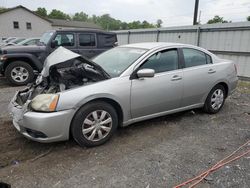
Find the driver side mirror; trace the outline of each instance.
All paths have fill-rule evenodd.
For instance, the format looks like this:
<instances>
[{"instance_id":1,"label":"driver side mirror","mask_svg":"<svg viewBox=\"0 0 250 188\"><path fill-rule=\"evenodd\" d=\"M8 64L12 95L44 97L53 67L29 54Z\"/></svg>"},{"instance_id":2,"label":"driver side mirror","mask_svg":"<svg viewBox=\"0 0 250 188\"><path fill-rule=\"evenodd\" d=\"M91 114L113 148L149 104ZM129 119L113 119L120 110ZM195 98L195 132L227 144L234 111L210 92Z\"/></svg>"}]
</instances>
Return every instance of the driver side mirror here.
<instances>
[{"instance_id":1,"label":"driver side mirror","mask_svg":"<svg viewBox=\"0 0 250 188\"><path fill-rule=\"evenodd\" d=\"M155 70L151 69L142 69L138 71L137 74L138 78L148 78L146 77L150 78L148 77L154 77L155 73Z\"/></svg>"},{"instance_id":2,"label":"driver side mirror","mask_svg":"<svg viewBox=\"0 0 250 188\"><path fill-rule=\"evenodd\" d=\"M54 48L58 46L58 41L56 40L52 40L51 43L51 48Z\"/></svg>"}]
</instances>

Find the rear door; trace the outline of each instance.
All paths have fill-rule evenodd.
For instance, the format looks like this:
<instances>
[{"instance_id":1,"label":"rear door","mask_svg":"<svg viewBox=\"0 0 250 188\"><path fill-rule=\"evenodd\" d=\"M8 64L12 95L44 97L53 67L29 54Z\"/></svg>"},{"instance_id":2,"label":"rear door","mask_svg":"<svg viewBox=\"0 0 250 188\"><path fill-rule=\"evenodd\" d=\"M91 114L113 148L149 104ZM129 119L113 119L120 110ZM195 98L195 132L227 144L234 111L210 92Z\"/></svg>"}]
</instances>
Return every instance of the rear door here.
<instances>
[{"instance_id":1,"label":"rear door","mask_svg":"<svg viewBox=\"0 0 250 188\"><path fill-rule=\"evenodd\" d=\"M184 90L182 102L182 107L198 104L201 104L204 99L204 98L216 80L216 68L212 63L212 58L207 54L199 50L191 48L182 48L182 57L183 59L185 64L183 70L183 78Z\"/></svg>"},{"instance_id":2,"label":"rear door","mask_svg":"<svg viewBox=\"0 0 250 188\"><path fill-rule=\"evenodd\" d=\"M92 57L96 56L97 52L97 40L96 33L90 33L92 32L87 33L83 32L82 33L78 33L78 50L80 54L88 58L92 58Z\"/></svg>"}]
</instances>

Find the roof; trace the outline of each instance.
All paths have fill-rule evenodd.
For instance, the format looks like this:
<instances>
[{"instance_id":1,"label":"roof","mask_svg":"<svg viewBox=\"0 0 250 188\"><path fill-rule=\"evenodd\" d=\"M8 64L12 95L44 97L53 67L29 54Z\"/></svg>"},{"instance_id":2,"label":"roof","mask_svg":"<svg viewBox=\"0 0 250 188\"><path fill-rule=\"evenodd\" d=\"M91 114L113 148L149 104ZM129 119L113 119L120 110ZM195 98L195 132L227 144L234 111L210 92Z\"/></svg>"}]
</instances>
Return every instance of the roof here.
<instances>
[{"instance_id":1,"label":"roof","mask_svg":"<svg viewBox=\"0 0 250 188\"><path fill-rule=\"evenodd\" d=\"M0 12L0 15L6 13L20 8L25 10L38 17L51 23L52 25L53 26L66 27L83 28L88 28L97 29L101 29L101 27L93 23L78 21L67 20L57 19L49 19L41 16L32 11L25 7L21 5L11 8L9 8L2 12Z\"/></svg>"},{"instance_id":2,"label":"roof","mask_svg":"<svg viewBox=\"0 0 250 188\"><path fill-rule=\"evenodd\" d=\"M80 21L65 20L59 19L48 19L52 22L52 26L57 26L68 27L83 28L101 29L101 27L93 23L86 22Z\"/></svg>"},{"instance_id":3,"label":"roof","mask_svg":"<svg viewBox=\"0 0 250 188\"><path fill-rule=\"evenodd\" d=\"M21 5L11 8L9 8L2 12L0 12L0 15L6 13L20 8L25 10L38 17L46 21L51 23L51 21L50 20L39 15L25 7Z\"/></svg>"},{"instance_id":4,"label":"roof","mask_svg":"<svg viewBox=\"0 0 250 188\"><path fill-rule=\"evenodd\" d=\"M64 28L62 29L50 30L54 32L54 31L61 32L87 32L85 31L90 32L98 33L107 34L112 34L116 35L116 33L108 31L106 31L102 29L85 28L68 28L66 29Z\"/></svg>"},{"instance_id":5,"label":"roof","mask_svg":"<svg viewBox=\"0 0 250 188\"><path fill-rule=\"evenodd\" d=\"M178 43L161 42L145 42L141 43L135 43L118 46L121 47L138 48L149 50L153 50L162 48L162 47L166 48L165 47L169 48L168 47L174 48L185 47L196 49L208 54L216 58L217 58L217 56L205 49L194 45Z\"/></svg>"},{"instance_id":6,"label":"roof","mask_svg":"<svg viewBox=\"0 0 250 188\"><path fill-rule=\"evenodd\" d=\"M175 43L159 42L146 42L142 43L136 43L123 45L120 47L126 47L137 48L141 48L150 50L150 49L162 47L175 46L186 45L184 44L179 43ZM187 44L186 46L188 46Z\"/></svg>"}]
</instances>

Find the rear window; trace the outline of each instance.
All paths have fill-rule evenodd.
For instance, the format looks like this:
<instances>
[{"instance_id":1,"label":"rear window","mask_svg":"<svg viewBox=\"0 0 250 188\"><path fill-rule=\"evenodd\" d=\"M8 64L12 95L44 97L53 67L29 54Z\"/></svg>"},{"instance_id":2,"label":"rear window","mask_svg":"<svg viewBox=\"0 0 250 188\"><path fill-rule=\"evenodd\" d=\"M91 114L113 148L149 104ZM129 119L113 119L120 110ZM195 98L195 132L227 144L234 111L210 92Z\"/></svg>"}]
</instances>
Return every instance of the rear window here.
<instances>
[{"instance_id":1,"label":"rear window","mask_svg":"<svg viewBox=\"0 0 250 188\"><path fill-rule=\"evenodd\" d=\"M116 34L98 34L98 43L100 47L112 47L116 45L114 44L118 41L117 40Z\"/></svg>"},{"instance_id":2,"label":"rear window","mask_svg":"<svg viewBox=\"0 0 250 188\"><path fill-rule=\"evenodd\" d=\"M79 45L82 46L96 46L95 35L96 34L79 34Z\"/></svg>"}]
</instances>

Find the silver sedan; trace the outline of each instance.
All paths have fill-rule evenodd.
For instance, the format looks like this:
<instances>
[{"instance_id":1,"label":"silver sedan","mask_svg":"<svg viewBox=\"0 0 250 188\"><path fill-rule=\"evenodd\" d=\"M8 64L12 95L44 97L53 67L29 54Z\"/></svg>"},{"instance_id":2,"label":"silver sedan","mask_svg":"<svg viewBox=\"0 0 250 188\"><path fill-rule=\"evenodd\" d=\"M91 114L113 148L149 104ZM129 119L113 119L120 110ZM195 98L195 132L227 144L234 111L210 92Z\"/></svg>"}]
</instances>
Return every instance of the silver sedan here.
<instances>
[{"instance_id":1,"label":"silver sedan","mask_svg":"<svg viewBox=\"0 0 250 188\"><path fill-rule=\"evenodd\" d=\"M68 140L71 134L78 144L82 146L95 146L105 143L114 133L118 126L126 126L135 122L195 108L203 108L205 112L213 114L218 112L222 108L226 98L230 95L237 85L237 70L235 64L230 61L222 59L204 49L195 46L173 43L140 43L120 46L105 52L91 60L85 58L62 47L54 51L46 60L42 71L35 83L16 93L9 106L9 110L13 117L13 123L17 130L30 139L41 142L50 142Z\"/></svg>"}]
</instances>

